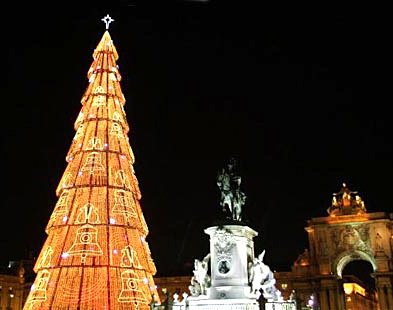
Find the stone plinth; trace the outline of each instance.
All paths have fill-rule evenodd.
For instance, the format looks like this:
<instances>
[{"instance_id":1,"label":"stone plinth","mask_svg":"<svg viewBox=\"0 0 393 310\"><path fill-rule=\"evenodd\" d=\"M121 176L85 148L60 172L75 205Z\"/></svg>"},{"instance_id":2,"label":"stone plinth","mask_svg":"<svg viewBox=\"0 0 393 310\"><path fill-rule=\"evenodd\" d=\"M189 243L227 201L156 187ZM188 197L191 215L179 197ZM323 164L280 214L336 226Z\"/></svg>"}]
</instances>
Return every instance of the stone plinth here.
<instances>
[{"instance_id":1,"label":"stone plinth","mask_svg":"<svg viewBox=\"0 0 393 310\"><path fill-rule=\"evenodd\" d=\"M205 233L210 236L210 251L211 257L210 261L211 273L211 286L208 291L208 299L212 300L217 299L221 300L226 299L235 299L239 300L244 299L253 299L250 295L250 290L248 275L248 266L254 257L254 247L253 238L259 234L248 226L238 225L224 225L220 226L213 226L205 229Z\"/></svg>"},{"instance_id":2,"label":"stone plinth","mask_svg":"<svg viewBox=\"0 0 393 310\"><path fill-rule=\"evenodd\" d=\"M256 300L246 299L215 299L217 300L209 299L198 299L188 298L187 302L188 304L188 310L247 310L260 310L259 304Z\"/></svg>"}]
</instances>

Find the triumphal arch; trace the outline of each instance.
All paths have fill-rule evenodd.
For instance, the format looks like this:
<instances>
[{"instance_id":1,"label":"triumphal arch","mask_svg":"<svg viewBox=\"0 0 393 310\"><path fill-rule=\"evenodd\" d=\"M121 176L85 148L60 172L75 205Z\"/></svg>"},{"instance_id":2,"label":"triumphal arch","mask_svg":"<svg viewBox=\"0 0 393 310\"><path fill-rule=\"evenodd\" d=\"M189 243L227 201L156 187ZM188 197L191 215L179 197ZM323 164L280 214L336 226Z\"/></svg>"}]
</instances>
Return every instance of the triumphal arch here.
<instances>
[{"instance_id":1,"label":"triumphal arch","mask_svg":"<svg viewBox=\"0 0 393 310\"><path fill-rule=\"evenodd\" d=\"M297 260L292 267L292 272L286 273L278 273L277 277L281 285L297 293L298 297L303 296L302 303L311 306L315 309L372 309L389 310L393 309L393 293L392 289L393 279L393 213L377 212L368 213L364 202L358 193L350 190L344 183L341 190L333 195L331 205L327 210L328 216L313 218L308 221L306 229L309 240L309 247ZM343 270L348 263L361 259L370 263L373 271L371 275L375 281L376 294L374 305L364 294L362 303L371 302L363 307L354 305L355 299L360 297L355 295L351 298L352 291L345 289L343 277ZM310 296L313 300L305 300Z\"/></svg>"}]
</instances>

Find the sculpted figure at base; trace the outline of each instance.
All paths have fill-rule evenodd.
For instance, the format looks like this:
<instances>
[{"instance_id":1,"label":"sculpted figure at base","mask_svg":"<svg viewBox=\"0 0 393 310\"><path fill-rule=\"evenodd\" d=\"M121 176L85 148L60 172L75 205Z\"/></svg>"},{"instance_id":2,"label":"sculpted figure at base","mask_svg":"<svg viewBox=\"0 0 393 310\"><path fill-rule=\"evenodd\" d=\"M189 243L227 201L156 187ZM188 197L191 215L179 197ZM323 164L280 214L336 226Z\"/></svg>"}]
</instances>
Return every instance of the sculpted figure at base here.
<instances>
[{"instance_id":1,"label":"sculpted figure at base","mask_svg":"<svg viewBox=\"0 0 393 310\"><path fill-rule=\"evenodd\" d=\"M236 168L236 160L233 158L231 158L228 163L226 167L219 171L217 178L217 184L221 192L220 204L224 212L230 212L232 220L241 221L242 217L242 208L245 203L246 195L240 190L241 178L237 173Z\"/></svg>"},{"instance_id":2,"label":"sculpted figure at base","mask_svg":"<svg viewBox=\"0 0 393 310\"><path fill-rule=\"evenodd\" d=\"M269 301L277 301L282 300L281 293L275 286L276 282L274 275L269 266L264 263L263 260L265 253L265 249L259 256L254 258L252 263L250 263L249 270L249 281L251 284L251 293L255 295L258 300L262 292L263 297Z\"/></svg>"},{"instance_id":3,"label":"sculpted figure at base","mask_svg":"<svg viewBox=\"0 0 393 310\"><path fill-rule=\"evenodd\" d=\"M189 287L190 292L192 296L206 295L207 293L207 288L210 287L211 281L210 277L208 274L208 269L210 257L210 253L205 256L203 260L201 261L197 259L194 260L194 269L193 273L194 275L191 279L191 284Z\"/></svg>"}]
</instances>

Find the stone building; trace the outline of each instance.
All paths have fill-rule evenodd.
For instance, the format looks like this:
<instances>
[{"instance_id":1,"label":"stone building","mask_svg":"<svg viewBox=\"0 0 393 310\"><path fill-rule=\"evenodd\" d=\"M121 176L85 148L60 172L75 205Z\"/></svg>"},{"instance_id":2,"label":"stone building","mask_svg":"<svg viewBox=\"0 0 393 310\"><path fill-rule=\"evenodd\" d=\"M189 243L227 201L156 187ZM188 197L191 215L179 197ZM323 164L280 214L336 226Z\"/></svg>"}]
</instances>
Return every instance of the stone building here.
<instances>
[{"instance_id":1,"label":"stone building","mask_svg":"<svg viewBox=\"0 0 393 310\"><path fill-rule=\"evenodd\" d=\"M169 302L173 302L173 296L175 293L179 295L180 298L182 298L182 294L185 293L190 294L189 288L191 281L191 276L185 276L155 277L154 280L157 287L157 292L158 292L163 305Z\"/></svg>"},{"instance_id":2,"label":"stone building","mask_svg":"<svg viewBox=\"0 0 393 310\"><path fill-rule=\"evenodd\" d=\"M32 260L21 260L17 261L10 261L6 267L0 267L0 310L20 310L22 309L27 296L31 286L31 282L33 277L32 266Z\"/></svg>"}]
</instances>

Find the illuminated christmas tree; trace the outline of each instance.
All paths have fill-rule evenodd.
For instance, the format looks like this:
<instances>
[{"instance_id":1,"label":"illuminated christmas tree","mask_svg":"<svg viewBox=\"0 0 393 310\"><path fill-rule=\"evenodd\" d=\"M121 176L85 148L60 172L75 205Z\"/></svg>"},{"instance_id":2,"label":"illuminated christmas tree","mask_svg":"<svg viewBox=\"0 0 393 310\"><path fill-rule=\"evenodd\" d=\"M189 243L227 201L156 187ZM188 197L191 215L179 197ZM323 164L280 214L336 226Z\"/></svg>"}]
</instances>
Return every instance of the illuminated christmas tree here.
<instances>
[{"instance_id":1,"label":"illuminated christmas tree","mask_svg":"<svg viewBox=\"0 0 393 310\"><path fill-rule=\"evenodd\" d=\"M121 76L116 63L118 54L107 29L93 54L93 61L88 73L89 84L81 100L82 108L75 122L76 133L66 158L67 165L56 191L58 199L46 228L47 238L37 259L34 269L37 275L23 309L87 309L91 310L108 309L149 309L152 301L160 302L153 278L156 270L146 238L148 230L140 205L141 195L133 167L135 159L127 136L129 129L124 108L125 100L120 85ZM107 15L103 20L108 28L112 19Z\"/></svg>"}]
</instances>

